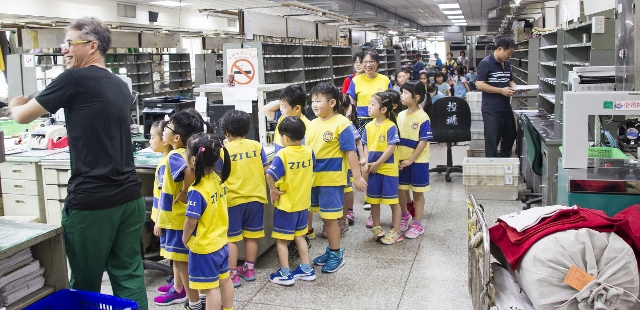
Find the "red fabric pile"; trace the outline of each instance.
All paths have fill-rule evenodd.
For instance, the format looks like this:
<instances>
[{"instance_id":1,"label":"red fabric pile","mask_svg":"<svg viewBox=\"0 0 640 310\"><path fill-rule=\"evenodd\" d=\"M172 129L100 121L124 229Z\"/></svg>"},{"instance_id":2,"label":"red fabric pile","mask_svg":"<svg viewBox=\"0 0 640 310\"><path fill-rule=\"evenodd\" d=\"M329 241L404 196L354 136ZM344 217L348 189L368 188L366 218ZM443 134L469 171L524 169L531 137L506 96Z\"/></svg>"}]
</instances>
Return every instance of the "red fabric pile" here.
<instances>
[{"instance_id":1,"label":"red fabric pile","mask_svg":"<svg viewBox=\"0 0 640 310\"><path fill-rule=\"evenodd\" d=\"M491 242L498 247L513 270L517 269L521 260L531 246L544 237L557 232L573 229L589 228L601 232L614 232L622 238L633 248L640 266L640 205L633 205L618 213L612 218L608 217L603 211L583 208L560 210L553 215L542 220L534 226L520 232L514 229L501 220L495 225L489 229Z\"/></svg>"}]
</instances>

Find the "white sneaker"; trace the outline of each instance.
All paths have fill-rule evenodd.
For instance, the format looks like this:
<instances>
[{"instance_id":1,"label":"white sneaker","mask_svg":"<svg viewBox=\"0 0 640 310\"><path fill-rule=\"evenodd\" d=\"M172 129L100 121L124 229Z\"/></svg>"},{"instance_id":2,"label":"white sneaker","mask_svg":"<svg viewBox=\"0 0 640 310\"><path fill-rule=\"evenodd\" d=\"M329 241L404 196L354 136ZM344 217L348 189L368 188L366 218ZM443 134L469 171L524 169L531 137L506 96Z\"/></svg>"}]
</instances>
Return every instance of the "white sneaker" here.
<instances>
[{"instance_id":1,"label":"white sneaker","mask_svg":"<svg viewBox=\"0 0 640 310\"><path fill-rule=\"evenodd\" d=\"M364 210L369 210L371 209L371 205L369 204L364 204L363 207Z\"/></svg>"}]
</instances>

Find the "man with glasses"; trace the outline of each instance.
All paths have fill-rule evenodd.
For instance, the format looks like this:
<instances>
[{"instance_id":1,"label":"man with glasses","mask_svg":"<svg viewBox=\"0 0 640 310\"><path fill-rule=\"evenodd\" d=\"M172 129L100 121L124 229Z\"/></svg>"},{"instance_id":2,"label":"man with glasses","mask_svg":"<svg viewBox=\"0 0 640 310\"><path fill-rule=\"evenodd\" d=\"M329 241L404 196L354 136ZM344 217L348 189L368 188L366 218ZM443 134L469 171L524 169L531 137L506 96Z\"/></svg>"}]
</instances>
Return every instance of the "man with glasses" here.
<instances>
[{"instance_id":1,"label":"man with glasses","mask_svg":"<svg viewBox=\"0 0 640 310\"><path fill-rule=\"evenodd\" d=\"M115 296L136 300L140 309L148 309L139 239L145 219L145 206L140 190L140 182L136 174L129 126L132 97L127 84L106 68L104 59L111 42L110 31L106 25L98 19L85 17L74 22L67 27L64 42L61 46L67 70L61 74L37 96L32 99L20 96L12 99L8 107L14 119L20 123L28 123L46 113L54 113L64 107L71 162L71 175L68 186L68 193L62 213L62 225L65 230L65 245L71 271L70 288L100 292L103 272L107 271Z\"/></svg>"},{"instance_id":2,"label":"man with glasses","mask_svg":"<svg viewBox=\"0 0 640 310\"><path fill-rule=\"evenodd\" d=\"M511 96L513 95L516 84L513 79L511 68L508 60L514 51L515 43L513 39L506 37L502 37L495 44L495 50L481 61L478 66L476 85L477 89L482 91L482 102L481 109L483 117L484 126L485 152L485 157L510 157L512 149L517 135L515 121L510 101ZM497 148L500 143L500 152Z\"/></svg>"}]
</instances>

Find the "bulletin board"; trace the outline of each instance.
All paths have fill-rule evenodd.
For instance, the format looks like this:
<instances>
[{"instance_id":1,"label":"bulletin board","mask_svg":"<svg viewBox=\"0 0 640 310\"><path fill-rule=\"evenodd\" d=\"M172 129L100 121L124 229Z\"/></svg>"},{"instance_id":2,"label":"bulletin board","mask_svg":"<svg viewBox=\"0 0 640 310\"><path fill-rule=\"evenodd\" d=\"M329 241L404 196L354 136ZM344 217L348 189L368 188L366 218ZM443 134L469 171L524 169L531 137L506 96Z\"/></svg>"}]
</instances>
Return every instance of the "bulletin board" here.
<instances>
[{"instance_id":1,"label":"bulletin board","mask_svg":"<svg viewBox=\"0 0 640 310\"><path fill-rule=\"evenodd\" d=\"M22 29L22 40L24 49L45 48L60 48L60 44L64 42L65 31L62 29Z\"/></svg>"}]
</instances>

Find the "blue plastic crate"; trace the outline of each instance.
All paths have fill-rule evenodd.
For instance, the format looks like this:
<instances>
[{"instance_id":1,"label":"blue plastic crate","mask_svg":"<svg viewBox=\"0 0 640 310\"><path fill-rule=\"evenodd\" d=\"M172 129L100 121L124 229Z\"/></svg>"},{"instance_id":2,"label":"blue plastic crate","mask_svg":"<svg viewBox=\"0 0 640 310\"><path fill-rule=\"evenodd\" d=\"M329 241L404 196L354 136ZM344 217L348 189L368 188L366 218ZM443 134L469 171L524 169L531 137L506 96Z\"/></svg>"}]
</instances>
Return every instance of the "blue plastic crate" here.
<instances>
[{"instance_id":1,"label":"blue plastic crate","mask_svg":"<svg viewBox=\"0 0 640 310\"><path fill-rule=\"evenodd\" d=\"M138 310L137 302L108 295L101 294L93 292L80 291L71 289L65 289L56 292L25 308L25 310L111 310Z\"/></svg>"}]
</instances>

